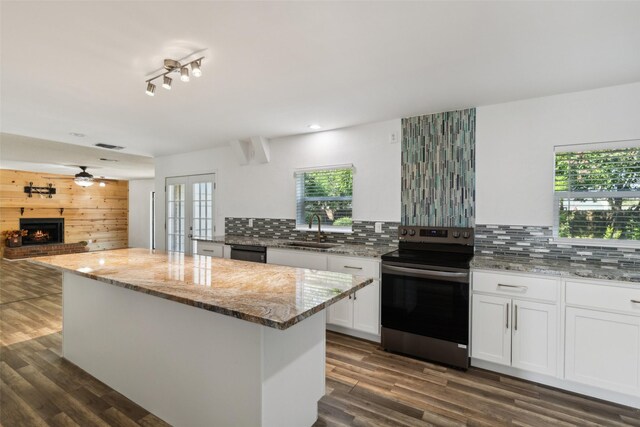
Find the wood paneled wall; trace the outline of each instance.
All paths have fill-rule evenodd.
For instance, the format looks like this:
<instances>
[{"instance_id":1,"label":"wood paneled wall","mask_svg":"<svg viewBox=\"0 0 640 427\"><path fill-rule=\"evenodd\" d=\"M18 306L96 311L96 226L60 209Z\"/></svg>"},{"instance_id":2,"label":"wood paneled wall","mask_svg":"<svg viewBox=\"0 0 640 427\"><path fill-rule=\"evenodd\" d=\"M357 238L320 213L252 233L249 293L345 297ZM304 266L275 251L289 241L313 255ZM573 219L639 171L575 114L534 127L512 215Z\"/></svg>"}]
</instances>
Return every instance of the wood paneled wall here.
<instances>
[{"instance_id":1,"label":"wood paneled wall","mask_svg":"<svg viewBox=\"0 0 640 427\"><path fill-rule=\"evenodd\" d=\"M19 218L64 218L64 235L65 243L73 243L81 241L89 241L89 250L101 250L128 247L128 181L106 181L106 187L100 187L97 183L90 187L80 187L73 182L73 176L12 170L0 169L0 230L19 229ZM51 182L56 189L56 194L51 198L45 195L34 194L30 199L23 190L31 181L35 187L46 187ZM4 239L0 239L2 248L5 244ZM19 211L24 206L24 215ZM64 212L60 215L60 208L64 208Z\"/></svg>"}]
</instances>

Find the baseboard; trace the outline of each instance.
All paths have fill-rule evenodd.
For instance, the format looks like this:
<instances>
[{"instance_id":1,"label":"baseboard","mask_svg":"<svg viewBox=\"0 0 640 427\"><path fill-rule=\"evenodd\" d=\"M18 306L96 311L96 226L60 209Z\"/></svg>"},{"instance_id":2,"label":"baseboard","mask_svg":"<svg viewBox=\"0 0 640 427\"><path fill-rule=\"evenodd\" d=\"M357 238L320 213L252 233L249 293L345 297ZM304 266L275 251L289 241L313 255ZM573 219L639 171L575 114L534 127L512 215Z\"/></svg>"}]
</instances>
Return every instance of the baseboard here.
<instances>
[{"instance_id":1,"label":"baseboard","mask_svg":"<svg viewBox=\"0 0 640 427\"><path fill-rule=\"evenodd\" d=\"M364 332L358 331L353 329L331 324L326 325L327 330L329 330L358 338L377 343L381 343L381 339L380 335L376 335Z\"/></svg>"},{"instance_id":2,"label":"baseboard","mask_svg":"<svg viewBox=\"0 0 640 427\"><path fill-rule=\"evenodd\" d=\"M471 358L471 366L488 370L515 377L529 381L591 397L635 408L640 407L640 397L636 397L629 395L602 389L595 387L577 383L567 380L540 374L534 373L511 367Z\"/></svg>"}]
</instances>

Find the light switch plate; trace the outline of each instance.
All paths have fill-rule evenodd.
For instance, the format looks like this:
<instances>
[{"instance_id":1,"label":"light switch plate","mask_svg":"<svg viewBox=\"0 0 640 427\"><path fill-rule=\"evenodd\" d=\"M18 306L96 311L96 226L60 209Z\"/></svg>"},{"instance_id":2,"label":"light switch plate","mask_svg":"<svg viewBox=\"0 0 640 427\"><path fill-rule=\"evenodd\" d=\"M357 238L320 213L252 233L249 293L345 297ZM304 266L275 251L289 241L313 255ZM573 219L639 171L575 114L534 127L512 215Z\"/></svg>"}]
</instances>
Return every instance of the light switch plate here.
<instances>
[{"instance_id":1,"label":"light switch plate","mask_svg":"<svg viewBox=\"0 0 640 427\"><path fill-rule=\"evenodd\" d=\"M374 229L376 233L382 233L382 222L375 222Z\"/></svg>"}]
</instances>

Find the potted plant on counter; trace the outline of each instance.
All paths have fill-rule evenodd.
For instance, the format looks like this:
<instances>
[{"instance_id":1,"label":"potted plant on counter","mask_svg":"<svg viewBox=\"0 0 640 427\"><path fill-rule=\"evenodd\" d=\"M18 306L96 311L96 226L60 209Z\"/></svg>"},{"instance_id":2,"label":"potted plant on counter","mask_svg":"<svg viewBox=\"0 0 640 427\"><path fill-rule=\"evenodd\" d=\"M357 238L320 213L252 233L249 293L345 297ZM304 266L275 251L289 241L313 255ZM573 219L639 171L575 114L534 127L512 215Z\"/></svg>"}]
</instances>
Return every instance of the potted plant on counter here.
<instances>
[{"instance_id":1,"label":"potted plant on counter","mask_svg":"<svg viewBox=\"0 0 640 427\"><path fill-rule=\"evenodd\" d=\"M22 246L22 237L28 234L28 230L6 230L1 232L6 241L6 247L18 247Z\"/></svg>"}]
</instances>

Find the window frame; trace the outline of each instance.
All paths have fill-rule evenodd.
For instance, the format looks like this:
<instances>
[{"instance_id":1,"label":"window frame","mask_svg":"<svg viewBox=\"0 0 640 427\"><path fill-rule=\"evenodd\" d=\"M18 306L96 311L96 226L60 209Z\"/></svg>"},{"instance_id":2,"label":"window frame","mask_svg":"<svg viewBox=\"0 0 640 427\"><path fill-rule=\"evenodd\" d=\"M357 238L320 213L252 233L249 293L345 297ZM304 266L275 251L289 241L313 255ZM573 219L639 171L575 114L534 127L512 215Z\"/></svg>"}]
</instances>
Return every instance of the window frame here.
<instances>
[{"instance_id":1,"label":"window frame","mask_svg":"<svg viewBox=\"0 0 640 427\"><path fill-rule=\"evenodd\" d=\"M353 233L353 188L355 172L355 168L353 164L335 165L304 168L299 168L294 170L295 206L296 213L295 218L296 222L295 227L296 231L309 232L317 232L316 221L311 228L306 221L301 221L300 213L305 211L299 207L306 201L338 200L343 201L350 201L351 205L351 212L352 224L348 226L321 225L321 231L335 233ZM331 196L317 197L299 198L298 187L298 179L304 180L304 174L314 172L347 170L351 170L352 189L351 196L343 196L329 197ZM298 177L302 174L302 178Z\"/></svg>"},{"instance_id":2,"label":"window frame","mask_svg":"<svg viewBox=\"0 0 640 427\"><path fill-rule=\"evenodd\" d=\"M608 197L617 198L640 198L640 190L636 191L594 191L590 192L578 191L555 191L556 175L556 158L558 154L570 152L571 153L580 153L590 151L596 151L640 148L640 139L633 140L615 141L584 144L560 145L554 146L553 157L553 218L552 235L551 242L558 244L564 244L574 246L587 246L610 247L633 248L640 248L640 240L628 239L607 239L597 238L559 237L560 219L560 210L559 208L561 199L581 198L604 198ZM583 197L588 193L591 197Z\"/></svg>"}]
</instances>

